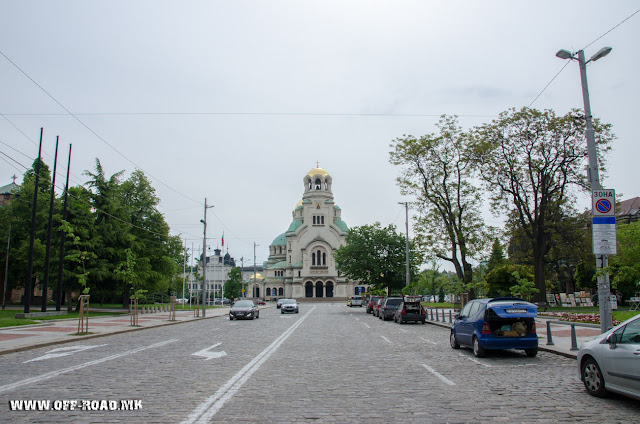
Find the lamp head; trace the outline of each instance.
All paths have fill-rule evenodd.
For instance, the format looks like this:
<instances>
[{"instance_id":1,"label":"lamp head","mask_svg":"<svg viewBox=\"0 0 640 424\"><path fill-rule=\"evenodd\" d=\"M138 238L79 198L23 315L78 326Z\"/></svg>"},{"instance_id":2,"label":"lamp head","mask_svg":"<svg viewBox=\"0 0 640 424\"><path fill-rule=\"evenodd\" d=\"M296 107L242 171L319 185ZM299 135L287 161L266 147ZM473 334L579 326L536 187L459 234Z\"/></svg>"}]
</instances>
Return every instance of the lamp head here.
<instances>
[{"instance_id":1,"label":"lamp head","mask_svg":"<svg viewBox=\"0 0 640 424\"><path fill-rule=\"evenodd\" d=\"M590 60L593 61L595 61L604 57L610 53L612 49L612 47L604 47L597 52L597 53L592 56Z\"/></svg>"},{"instance_id":2,"label":"lamp head","mask_svg":"<svg viewBox=\"0 0 640 424\"><path fill-rule=\"evenodd\" d=\"M565 49L560 49L556 54L557 57L563 59L571 59L573 58L573 54L569 51Z\"/></svg>"}]
</instances>

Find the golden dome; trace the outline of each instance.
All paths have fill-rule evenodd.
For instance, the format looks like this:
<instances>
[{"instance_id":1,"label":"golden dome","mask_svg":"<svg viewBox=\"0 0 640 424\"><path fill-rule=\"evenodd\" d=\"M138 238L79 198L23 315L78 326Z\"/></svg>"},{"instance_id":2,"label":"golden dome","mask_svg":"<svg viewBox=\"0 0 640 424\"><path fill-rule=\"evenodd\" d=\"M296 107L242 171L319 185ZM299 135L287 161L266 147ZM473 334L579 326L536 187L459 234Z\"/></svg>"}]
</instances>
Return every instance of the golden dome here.
<instances>
[{"instance_id":1,"label":"golden dome","mask_svg":"<svg viewBox=\"0 0 640 424\"><path fill-rule=\"evenodd\" d=\"M295 205L294 210L303 205L303 203L302 199Z\"/></svg>"},{"instance_id":2,"label":"golden dome","mask_svg":"<svg viewBox=\"0 0 640 424\"><path fill-rule=\"evenodd\" d=\"M329 175L328 172L321 168L319 167L318 167L311 169L307 174L307 176L312 177L317 176L315 175L320 175L323 177L325 177Z\"/></svg>"},{"instance_id":3,"label":"golden dome","mask_svg":"<svg viewBox=\"0 0 640 424\"><path fill-rule=\"evenodd\" d=\"M264 278L260 273L256 273L255 276L255 278L256 280L261 279L263 280ZM254 279L254 275L251 275L251 279L253 280Z\"/></svg>"}]
</instances>

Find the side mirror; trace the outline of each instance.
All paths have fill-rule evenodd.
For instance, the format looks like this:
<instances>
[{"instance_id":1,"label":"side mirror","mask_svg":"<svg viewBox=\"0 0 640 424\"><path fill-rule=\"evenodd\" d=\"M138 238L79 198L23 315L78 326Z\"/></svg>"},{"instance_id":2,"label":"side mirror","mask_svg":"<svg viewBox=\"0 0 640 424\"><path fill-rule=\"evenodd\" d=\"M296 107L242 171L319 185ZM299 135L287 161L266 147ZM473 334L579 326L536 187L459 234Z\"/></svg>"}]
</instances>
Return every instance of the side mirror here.
<instances>
[{"instance_id":1,"label":"side mirror","mask_svg":"<svg viewBox=\"0 0 640 424\"><path fill-rule=\"evenodd\" d=\"M614 334L609 335L609 337L607 337L607 343L609 344L609 348L611 349L615 349L617 347L618 339L618 335L614 333Z\"/></svg>"},{"instance_id":2,"label":"side mirror","mask_svg":"<svg viewBox=\"0 0 640 424\"><path fill-rule=\"evenodd\" d=\"M463 317L462 316L461 314L456 314L455 317L455 319L459 319Z\"/></svg>"}]
</instances>

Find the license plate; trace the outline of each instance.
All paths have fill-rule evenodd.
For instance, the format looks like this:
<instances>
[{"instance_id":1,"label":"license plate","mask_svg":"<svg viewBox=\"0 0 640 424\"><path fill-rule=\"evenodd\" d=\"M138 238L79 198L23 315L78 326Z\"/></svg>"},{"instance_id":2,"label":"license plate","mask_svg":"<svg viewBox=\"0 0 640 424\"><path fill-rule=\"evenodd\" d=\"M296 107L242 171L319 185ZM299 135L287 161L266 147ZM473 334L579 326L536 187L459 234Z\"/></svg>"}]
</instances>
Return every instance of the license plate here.
<instances>
[{"instance_id":1,"label":"license plate","mask_svg":"<svg viewBox=\"0 0 640 424\"><path fill-rule=\"evenodd\" d=\"M525 309L509 309L505 310L505 312L510 314L521 313L527 313L527 310Z\"/></svg>"}]
</instances>

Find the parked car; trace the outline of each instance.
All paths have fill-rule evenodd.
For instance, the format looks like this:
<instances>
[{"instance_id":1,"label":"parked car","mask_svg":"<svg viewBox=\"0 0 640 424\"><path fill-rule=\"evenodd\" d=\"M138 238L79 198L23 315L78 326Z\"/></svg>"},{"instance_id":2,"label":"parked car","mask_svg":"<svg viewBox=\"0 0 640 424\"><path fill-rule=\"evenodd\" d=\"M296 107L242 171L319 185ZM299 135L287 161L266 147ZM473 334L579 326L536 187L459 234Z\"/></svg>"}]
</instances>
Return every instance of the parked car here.
<instances>
[{"instance_id":1,"label":"parked car","mask_svg":"<svg viewBox=\"0 0 640 424\"><path fill-rule=\"evenodd\" d=\"M421 322L425 325L426 317L426 310L422 307L421 300L421 296L403 296L403 301L396 310L394 316L394 321L401 324L408 322Z\"/></svg>"},{"instance_id":2,"label":"parked car","mask_svg":"<svg viewBox=\"0 0 640 424\"><path fill-rule=\"evenodd\" d=\"M401 304L403 300L401 297L387 297L384 301L380 306L378 312L378 317L384 321L388 320L393 319L396 310Z\"/></svg>"},{"instance_id":3,"label":"parked car","mask_svg":"<svg viewBox=\"0 0 640 424\"><path fill-rule=\"evenodd\" d=\"M536 357L538 350L538 338L536 333L535 320L537 313L537 306L520 298L503 297L490 299L476 299L467 303L459 314L457 314L450 333L450 343L452 348L457 349L462 345L472 347L475 356L484 357L488 349L515 349L524 350L528 357Z\"/></svg>"},{"instance_id":4,"label":"parked car","mask_svg":"<svg viewBox=\"0 0 640 424\"><path fill-rule=\"evenodd\" d=\"M286 299L282 298L280 299L278 299L276 305L277 309L280 309L283 301Z\"/></svg>"},{"instance_id":5,"label":"parked car","mask_svg":"<svg viewBox=\"0 0 640 424\"><path fill-rule=\"evenodd\" d=\"M348 301L347 305L351 307L357 306L362 307L364 302L363 297L358 295L354 295L349 298Z\"/></svg>"},{"instance_id":6,"label":"parked car","mask_svg":"<svg viewBox=\"0 0 640 424\"><path fill-rule=\"evenodd\" d=\"M260 305L266 305L266 302L263 300L259 299L258 301L257 299L257 304Z\"/></svg>"},{"instance_id":7,"label":"parked car","mask_svg":"<svg viewBox=\"0 0 640 424\"><path fill-rule=\"evenodd\" d=\"M374 306L378 301L379 300L384 298L384 296L372 296L367 303L366 307L366 311L369 315L369 313L373 313L373 310Z\"/></svg>"},{"instance_id":8,"label":"parked car","mask_svg":"<svg viewBox=\"0 0 640 424\"><path fill-rule=\"evenodd\" d=\"M614 392L640 400L640 315L636 315L617 326L599 336L593 340L582 344L577 356L577 361L580 377L588 393L594 396L601 397L606 396L608 391Z\"/></svg>"},{"instance_id":9,"label":"parked car","mask_svg":"<svg viewBox=\"0 0 640 424\"><path fill-rule=\"evenodd\" d=\"M259 310L257 305L253 301L249 300L239 300L234 303L230 310L229 315L229 320L238 319L251 319L251 320L259 318Z\"/></svg>"},{"instance_id":10,"label":"parked car","mask_svg":"<svg viewBox=\"0 0 640 424\"><path fill-rule=\"evenodd\" d=\"M372 313L374 317L379 317L379 312L380 308L383 304L385 299L387 299L385 297L381 297L373 306L372 311Z\"/></svg>"},{"instance_id":11,"label":"parked car","mask_svg":"<svg viewBox=\"0 0 640 424\"><path fill-rule=\"evenodd\" d=\"M298 313L299 311L299 306L297 300L293 299L282 299L281 308L280 306L281 311L281 315L282 314L289 312L293 312Z\"/></svg>"}]
</instances>

